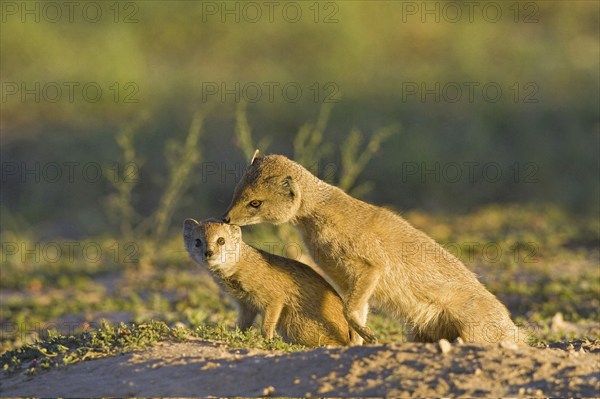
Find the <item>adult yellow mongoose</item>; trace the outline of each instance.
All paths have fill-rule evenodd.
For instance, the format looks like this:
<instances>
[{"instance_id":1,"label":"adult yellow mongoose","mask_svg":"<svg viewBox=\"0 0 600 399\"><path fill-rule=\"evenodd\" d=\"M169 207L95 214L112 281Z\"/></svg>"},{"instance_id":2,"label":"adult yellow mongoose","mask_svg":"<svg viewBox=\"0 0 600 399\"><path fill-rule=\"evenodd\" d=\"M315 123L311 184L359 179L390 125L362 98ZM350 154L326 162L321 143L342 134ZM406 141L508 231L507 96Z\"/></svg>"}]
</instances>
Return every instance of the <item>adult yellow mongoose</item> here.
<instances>
[{"instance_id":1,"label":"adult yellow mongoose","mask_svg":"<svg viewBox=\"0 0 600 399\"><path fill-rule=\"evenodd\" d=\"M289 222L298 228L314 260L338 287L344 301L344 315L352 328L368 342L376 342L374 334L366 325L369 302L384 311L402 319L407 325L411 339L416 341L453 340L459 337L467 342L523 341L505 306L498 301L461 262L424 233L415 228L394 212L353 198L338 188L319 179L299 164L281 155L271 155L260 157L256 154L235 189L232 202L223 216L223 221L240 226L261 223L279 224Z\"/></svg>"}]
</instances>

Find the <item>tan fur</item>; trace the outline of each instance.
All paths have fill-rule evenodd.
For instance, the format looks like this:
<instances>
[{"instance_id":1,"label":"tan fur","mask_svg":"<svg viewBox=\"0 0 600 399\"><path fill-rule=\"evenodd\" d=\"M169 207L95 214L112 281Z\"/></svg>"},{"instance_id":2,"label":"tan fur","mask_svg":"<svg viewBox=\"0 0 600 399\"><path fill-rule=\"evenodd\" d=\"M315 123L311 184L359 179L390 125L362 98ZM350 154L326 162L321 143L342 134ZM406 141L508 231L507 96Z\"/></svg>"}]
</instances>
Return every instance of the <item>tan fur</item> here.
<instances>
[{"instance_id":1,"label":"tan fur","mask_svg":"<svg viewBox=\"0 0 600 399\"><path fill-rule=\"evenodd\" d=\"M265 222L276 224L290 222L298 228L315 261L341 289L344 300L344 314L351 326L368 342L375 342L375 337L366 324L369 302L406 322L411 333L411 339L419 341L432 341L444 338L453 340L459 337L468 342L496 342L504 340L522 340L506 309L477 279L460 261L425 234L391 211L353 198L338 188L321 181L300 165L281 155L271 155L261 158L255 158L236 188L231 205L223 217L224 221L238 225L246 225ZM252 200L262 201L257 209L249 204Z\"/></svg>"},{"instance_id":2,"label":"tan fur","mask_svg":"<svg viewBox=\"0 0 600 399\"><path fill-rule=\"evenodd\" d=\"M238 317L237 324L243 331L252 325L257 314L263 314L262 334L267 338L272 339L276 330L285 341L310 346L333 345L346 345L350 343L351 333L347 322L343 316L343 304L341 298L327 283L324 279L306 265L288 258L278 256L253 248L242 241L240 227L228 225L216 220L209 220L199 223L192 219L187 219L184 223L184 240L187 251L198 264L205 266L212 272L218 282L234 299L238 308Z\"/></svg>"}]
</instances>

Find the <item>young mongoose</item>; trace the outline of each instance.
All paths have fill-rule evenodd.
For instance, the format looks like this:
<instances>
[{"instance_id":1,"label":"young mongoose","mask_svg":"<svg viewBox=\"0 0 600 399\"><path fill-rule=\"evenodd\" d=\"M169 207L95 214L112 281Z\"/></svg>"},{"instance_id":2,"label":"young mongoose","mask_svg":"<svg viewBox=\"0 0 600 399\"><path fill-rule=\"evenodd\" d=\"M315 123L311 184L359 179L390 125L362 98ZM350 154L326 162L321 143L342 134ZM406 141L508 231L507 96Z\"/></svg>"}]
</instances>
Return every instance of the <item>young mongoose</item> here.
<instances>
[{"instance_id":1,"label":"young mongoose","mask_svg":"<svg viewBox=\"0 0 600 399\"><path fill-rule=\"evenodd\" d=\"M211 271L219 285L235 300L238 310L237 326L243 330L251 327L258 313L263 316L262 333L267 339L273 339L275 331L287 342L309 346L334 345L349 345L351 336L349 326L343 315L343 305L342 300L326 281L308 266L294 260L274 255L254 248L244 243L241 238L241 230L239 226L229 225L217 220L211 219L199 223L193 219L185 219L183 232L186 249L194 260Z\"/></svg>"},{"instance_id":2,"label":"young mongoose","mask_svg":"<svg viewBox=\"0 0 600 399\"><path fill-rule=\"evenodd\" d=\"M241 226L265 222L275 224L290 222L299 229L314 260L339 288L344 301L344 315L353 329L368 342L376 342L376 337L366 325L369 302L384 311L402 319L408 326L411 339L415 341L433 341L443 338L453 340L459 337L466 342L497 342L507 340L522 341L507 309L477 279L461 262L424 233L418 230L392 211L363 202L350 196L338 188L320 180L299 164L281 155L258 157L256 155L235 189L232 202L223 217L223 221Z\"/></svg>"}]
</instances>

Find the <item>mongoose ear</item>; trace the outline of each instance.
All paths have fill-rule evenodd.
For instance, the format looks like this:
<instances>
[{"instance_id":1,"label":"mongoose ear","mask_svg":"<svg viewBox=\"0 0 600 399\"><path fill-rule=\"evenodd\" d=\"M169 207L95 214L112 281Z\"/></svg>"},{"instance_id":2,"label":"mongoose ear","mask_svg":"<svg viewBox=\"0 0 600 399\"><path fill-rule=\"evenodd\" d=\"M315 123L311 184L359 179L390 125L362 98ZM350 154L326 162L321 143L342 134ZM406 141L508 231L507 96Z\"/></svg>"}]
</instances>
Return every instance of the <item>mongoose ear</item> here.
<instances>
[{"instance_id":1,"label":"mongoose ear","mask_svg":"<svg viewBox=\"0 0 600 399\"><path fill-rule=\"evenodd\" d=\"M282 186L284 189L286 194L292 197L295 197L298 193L298 188L297 184L291 176L286 176L282 181Z\"/></svg>"},{"instance_id":2,"label":"mongoose ear","mask_svg":"<svg viewBox=\"0 0 600 399\"><path fill-rule=\"evenodd\" d=\"M259 158L259 151L260 150L256 149L252 158L250 161L250 165L252 165L257 158Z\"/></svg>"},{"instance_id":3,"label":"mongoose ear","mask_svg":"<svg viewBox=\"0 0 600 399\"><path fill-rule=\"evenodd\" d=\"M195 219L191 219L191 218L185 220L183 225L184 233L189 233L194 227L199 225L199 224Z\"/></svg>"}]
</instances>

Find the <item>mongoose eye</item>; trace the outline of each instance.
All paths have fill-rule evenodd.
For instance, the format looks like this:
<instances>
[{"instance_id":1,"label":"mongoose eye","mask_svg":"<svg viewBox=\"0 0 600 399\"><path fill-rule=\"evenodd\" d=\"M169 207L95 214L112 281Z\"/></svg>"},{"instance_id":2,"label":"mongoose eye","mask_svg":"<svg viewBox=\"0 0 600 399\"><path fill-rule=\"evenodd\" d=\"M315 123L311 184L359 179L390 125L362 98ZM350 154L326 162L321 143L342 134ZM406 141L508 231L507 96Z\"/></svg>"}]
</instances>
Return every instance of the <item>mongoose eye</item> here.
<instances>
[{"instance_id":1,"label":"mongoose eye","mask_svg":"<svg viewBox=\"0 0 600 399\"><path fill-rule=\"evenodd\" d=\"M224 245L225 243L225 239L223 237L219 237L217 240L217 244L220 245Z\"/></svg>"},{"instance_id":2,"label":"mongoose eye","mask_svg":"<svg viewBox=\"0 0 600 399\"><path fill-rule=\"evenodd\" d=\"M251 201L250 201L249 205L254 208L257 208L261 206L262 202L263 201L257 200L253 200Z\"/></svg>"},{"instance_id":3,"label":"mongoose eye","mask_svg":"<svg viewBox=\"0 0 600 399\"><path fill-rule=\"evenodd\" d=\"M199 239L196 239L195 242L195 247L201 247L202 243L203 242Z\"/></svg>"}]
</instances>

